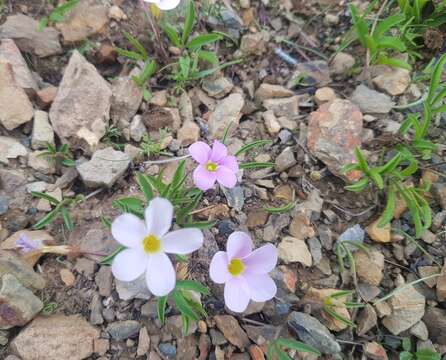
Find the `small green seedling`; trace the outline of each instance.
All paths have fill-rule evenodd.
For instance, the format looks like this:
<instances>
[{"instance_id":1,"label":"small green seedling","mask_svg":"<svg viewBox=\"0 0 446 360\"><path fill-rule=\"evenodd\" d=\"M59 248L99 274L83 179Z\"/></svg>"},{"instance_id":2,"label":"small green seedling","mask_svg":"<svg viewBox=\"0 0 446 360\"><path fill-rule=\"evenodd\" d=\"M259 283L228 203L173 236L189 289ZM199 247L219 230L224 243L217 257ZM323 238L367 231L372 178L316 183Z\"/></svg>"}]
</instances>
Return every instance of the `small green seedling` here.
<instances>
[{"instance_id":1,"label":"small green seedling","mask_svg":"<svg viewBox=\"0 0 446 360\"><path fill-rule=\"evenodd\" d=\"M415 352L412 352L413 345L410 338L403 338L401 343L403 350L399 355L399 360L441 360L441 355L432 350L427 348L419 350Z\"/></svg>"},{"instance_id":2,"label":"small green seedling","mask_svg":"<svg viewBox=\"0 0 446 360\"><path fill-rule=\"evenodd\" d=\"M159 140L155 140L150 137L150 135L144 135L140 144L140 149L142 154L148 158L152 157L156 157L161 155L168 156L172 156L172 154L168 152L162 150L162 144L169 133L165 130L160 128L159 136Z\"/></svg>"},{"instance_id":3,"label":"small green seedling","mask_svg":"<svg viewBox=\"0 0 446 360\"><path fill-rule=\"evenodd\" d=\"M278 338L280 339L273 340L269 342L267 350L267 360L290 360L294 359L285 351L288 350L292 350L303 353L308 353L319 357L321 355L320 351L311 346L293 339L285 338Z\"/></svg>"},{"instance_id":4,"label":"small green seedling","mask_svg":"<svg viewBox=\"0 0 446 360\"><path fill-rule=\"evenodd\" d=\"M81 0L69 0L63 4L56 7L51 13L48 17L44 17L40 20L39 25L39 30L41 31L49 25L49 24L61 22L65 20L65 16L70 12L77 6L80 1Z\"/></svg>"},{"instance_id":5,"label":"small green seedling","mask_svg":"<svg viewBox=\"0 0 446 360\"><path fill-rule=\"evenodd\" d=\"M63 166L72 167L76 165L75 161L73 160L73 156L69 149L68 144L63 144L58 150L54 144L47 143L47 150L38 155L40 157L44 157L52 164L57 168Z\"/></svg>"}]
</instances>

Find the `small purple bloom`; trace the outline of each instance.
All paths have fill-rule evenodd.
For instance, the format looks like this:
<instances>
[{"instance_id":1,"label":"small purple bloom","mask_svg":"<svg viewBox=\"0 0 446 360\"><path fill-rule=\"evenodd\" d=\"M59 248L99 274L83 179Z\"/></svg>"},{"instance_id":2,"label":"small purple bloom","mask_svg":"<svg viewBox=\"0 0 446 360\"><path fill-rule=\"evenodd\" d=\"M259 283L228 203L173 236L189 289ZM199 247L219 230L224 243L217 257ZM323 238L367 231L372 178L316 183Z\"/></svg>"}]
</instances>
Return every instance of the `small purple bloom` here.
<instances>
[{"instance_id":1,"label":"small purple bloom","mask_svg":"<svg viewBox=\"0 0 446 360\"><path fill-rule=\"evenodd\" d=\"M205 191L211 189L215 184L216 181L221 185L227 188L233 188L237 182L237 174L239 167L235 156L229 156L228 153L227 147L219 141L215 140L212 149L205 143L200 141L193 144L189 147L189 152L193 159L199 163L193 174L194 183L200 190Z\"/></svg>"},{"instance_id":2,"label":"small purple bloom","mask_svg":"<svg viewBox=\"0 0 446 360\"><path fill-rule=\"evenodd\" d=\"M277 288L275 283L268 273L272 271L276 266L278 257L276 247L270 244L261 247L253 251L253 245L250 236L243 232L234 232L229 236L227 244L227 252L220 251L215 254L210 265L210 277L216 283L221 284L225 284L224 291L224 297L226 305L231 311L238 312L242 312L246 310L250 300L261 302L267 301L273 298L277 292Z\"/></svg>"},{"instance_id":3,"label":"small purple bloom","mask_svg":"<svg viewBox=\"0 0 446 360\"><path fill-rule=\"evenodd\" d=\"M22 253L27 253L31 251L38 250L42 248L43 244L41 240L36 240L30 239L27 235L23 234L16 241L17 248L19 248Z\"/></svg>"}]
</instances>

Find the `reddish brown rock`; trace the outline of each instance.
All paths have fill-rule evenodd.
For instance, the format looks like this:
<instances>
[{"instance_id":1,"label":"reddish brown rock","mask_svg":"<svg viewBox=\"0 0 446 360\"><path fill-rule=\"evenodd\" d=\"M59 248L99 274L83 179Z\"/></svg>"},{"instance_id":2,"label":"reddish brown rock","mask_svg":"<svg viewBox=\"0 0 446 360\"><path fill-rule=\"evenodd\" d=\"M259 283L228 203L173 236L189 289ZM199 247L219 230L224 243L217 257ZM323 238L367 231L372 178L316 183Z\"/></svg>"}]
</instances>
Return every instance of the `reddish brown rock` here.
<instances>
[{"instance_id":1,"label":"reddish brown rock","mask_svg":"<svg viewBox=\"0 0 446 360\"><path fill-rule=\"evenodd\" d=\"M56 97L58 89L59 88L52 86L48 87L38 91L36 101L39 107L43 108L41 109L46 109L50 107Z\"/></svg>"},{"instance_id":2,"label":"reddish brown rock","mask_svg":"<svg viewBox=\"0 0 446 360\"><path fill-rule=\"evenodd\" d=\"M388 360L388 358L385 350L382 345L379 344L375 342L369 342L371 343L366 343L364 346L364 352L367 357L374 360Z\"/></svg>"},{"instance_id":3,"label":"reddish brown rock","mask_svg":"<svg viewBox=\"0 0 446 360\"><path fill-rule=\"evenodd\" d=\"M227 340L232 344L240 349L247 348L250 344L249 338L245 332L240 326L238 322L235 317L228 315L219 315L214 317L217 327L224 335Z\"/></svg>"},{"instance_id":4,"label":"reddish brown rock","mask_svg":"<svg viewBox=\"0 0 446 360\"><path fill-rule=\"evenodd\" d=\"M318 158L327 165L330 170L336 175L342 175L340 171L343 166L355 162L354 149L361 146L361 137L363 122L363 117L361 112L358 107L348 100L335 99L331 102L322 105L317 111L312 113L310 117L308 130L307 141L309 150ZM360 172L351 172L345 175L349 181L359 180Z\"/></svg>"}]
</instances>

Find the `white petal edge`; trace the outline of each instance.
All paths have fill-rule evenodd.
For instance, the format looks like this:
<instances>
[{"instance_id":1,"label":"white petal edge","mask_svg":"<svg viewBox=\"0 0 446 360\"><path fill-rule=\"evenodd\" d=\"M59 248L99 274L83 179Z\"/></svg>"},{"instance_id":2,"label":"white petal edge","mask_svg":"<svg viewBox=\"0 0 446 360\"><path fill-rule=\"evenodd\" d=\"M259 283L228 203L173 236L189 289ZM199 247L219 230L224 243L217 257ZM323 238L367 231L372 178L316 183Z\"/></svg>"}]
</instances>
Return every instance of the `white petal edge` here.
<instances>
[{"instance_id":1,"label":"white petal edge","mask_svg":"<svg viewBox=\"0 0 446 360\"><path fill-rule=\"evenodd\" d=\"M203 242L203 233L199 229L193 228L186 228L167 233L162 239L162 246L163 250L167 253L182 255L189 254L197 250L202 246Z\"/></svg>"},{"instance_id":2,"label":"white petal edge","mask_svg":"<svg viewBox=\"0 0 446 360\"><path fill-rule=\"evenodd\" d=\"M127 282L135 280L144 273L148 266L149 260L147 256L142 252L135 249L126 249L117 254L113 261L111 269L113 274L116 279Z\"/></svg>"},{"instance_id":3,"label":"white petal edge","mask_svg":"<svg viewBox=\"0 0 446 360\"><path fill-rule=\"evenodd\" d=\"M161 0L157 6L162 10L171 10L177 7L179 4L181 0Z\"/></svg>"},{"instance_id":4,"label":"white petal edge","mask_svg":"<svg viewBox=\"0 0 446 360\"><path fill-rule=\"evenodd\" d=\"M131 248L140 248L142 244L142 241L147 234L147 229L144 221L140 219L136 216L132 214L124 214L117 217L113 222L111 227L111 231L113 236L116 241L125 246Z\"/></svg>"},{"instance_id":5,"label":"white petal edge","mask_svg":"<svg viewBox=\"0 0 446 360\"><path fill-rule=\"evenodd\" d=\"M274 281L270 276L266 274L262 275L252 274L246 274L244 276L249 289L249 294L251 299L257 302L264 302L270 300L275 296L277 291L277 287Z\"/></svg>"},{"instance_id":6,"label":"white petal edge","mask_svg":"<svg viewBox=\"0 0 446 360\"><path fill-rule=\"evenodd\" d=\"M158 197L151 200L149 204L145 211L145 219L148 233L156 236L160 238L166 234L169 230L172 224L173 216L173 206L169 200L162 198Z\"/></svg>"},{"instance_id":7,"label":"white petal edge","mask_svg":"<svg viewBox=\"0 0 446 360\"><path fill-rule=\"evenodd\" d=\"M146 273L146 279L147 285L152 294L159 297L164 296L170 293L175 287L176 279L176 275L175 270L170 259L165 253L162 252L155 255L150 255L149 262Z\"/></svg>"},{"instance_id":8,"label":"white petal edge","mask_svg":"<svg viewBox=\"0 0 446 360\"><path fill-rule=\"evenodd\" d=\"M222 251L218 251L213 257L211 261L209 271L210 277L212 281L218 284L222 284L229 280L231 276L228 271L228 260L226 252Z\"/></svg>"},{"instance_id":9,"label":"white petal edge","mask_svg":"<svg viewBox=\"0 0 446 360\"><path fill-rule=\"evenodd\" d=\"M235 258L243 258L250 254L252 250L253 246L252 240L248 234L240 231L236 231L231 234L228 238L227 245L227 253L229 261Z\"/></svg>"},{"instance_id":10,"label":"white petal edge","mask_svg":"<svg viewBox=\"0 0 446 360\"><path fill-rule=\"evenodd\" d=\"M239 277L237 278L233 278L226 282L224 289L224 297L226 306L233 312L241 313L247 309L250 299L250 297L245 288L246 287L244 278Z\"/></svg>"}]
</instances>

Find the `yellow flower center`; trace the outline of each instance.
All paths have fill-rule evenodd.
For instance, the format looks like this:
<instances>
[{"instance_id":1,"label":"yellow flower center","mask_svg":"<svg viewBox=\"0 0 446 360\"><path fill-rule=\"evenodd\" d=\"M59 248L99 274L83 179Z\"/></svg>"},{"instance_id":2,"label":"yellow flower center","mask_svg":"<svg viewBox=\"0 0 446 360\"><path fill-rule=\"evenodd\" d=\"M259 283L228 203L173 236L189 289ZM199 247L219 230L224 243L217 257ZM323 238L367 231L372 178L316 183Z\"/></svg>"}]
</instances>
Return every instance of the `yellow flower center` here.
<instances>
[{"instance_id":1,"label":"yellow flower center","mask_svg":"<svg viewBox=\"0 0 446 360\"><path fill-rule=\"evenodd\" d=\"M217 164L212 162L208 162L206 165L206 170L210 172L214 172L217 171L218 166Z\"/></svg>"},{"instance_id":2,"label":"yellow flower center","mask_svg":"<svg viewBox=\"0 0 446 360\"><path fill-rule=\"evenodd\" d=\"M228 266L228 270L231 275L236 276L237 276L243 273L245 269L245 265L243 263L240 259L234 258L236 259L232 259Z\"/></svg>"},{"instance_id":3,"label":"yellow flower center","mask_svg":"<svg viewBox=\"0 0 446 360\"><path fill-rule=\"evenodd\" d=\"M161 15L161 11L157 5L155 4L151 4L150 6L150 10L152 14L155 19L159 19Z\"/></svg>"},{"instance_id":4,"label":"yellow flower center","mask_svg":"<svg viewBox=\"0 0 446 360\"><path fill-rule=\"evenodd\" d=\"M143 240L143 247L145 252L149 254L153 254L159 252L161 248L161 242L156 236L151 234L151 235L146 236Z\"/></svg>"}]
</instances>

